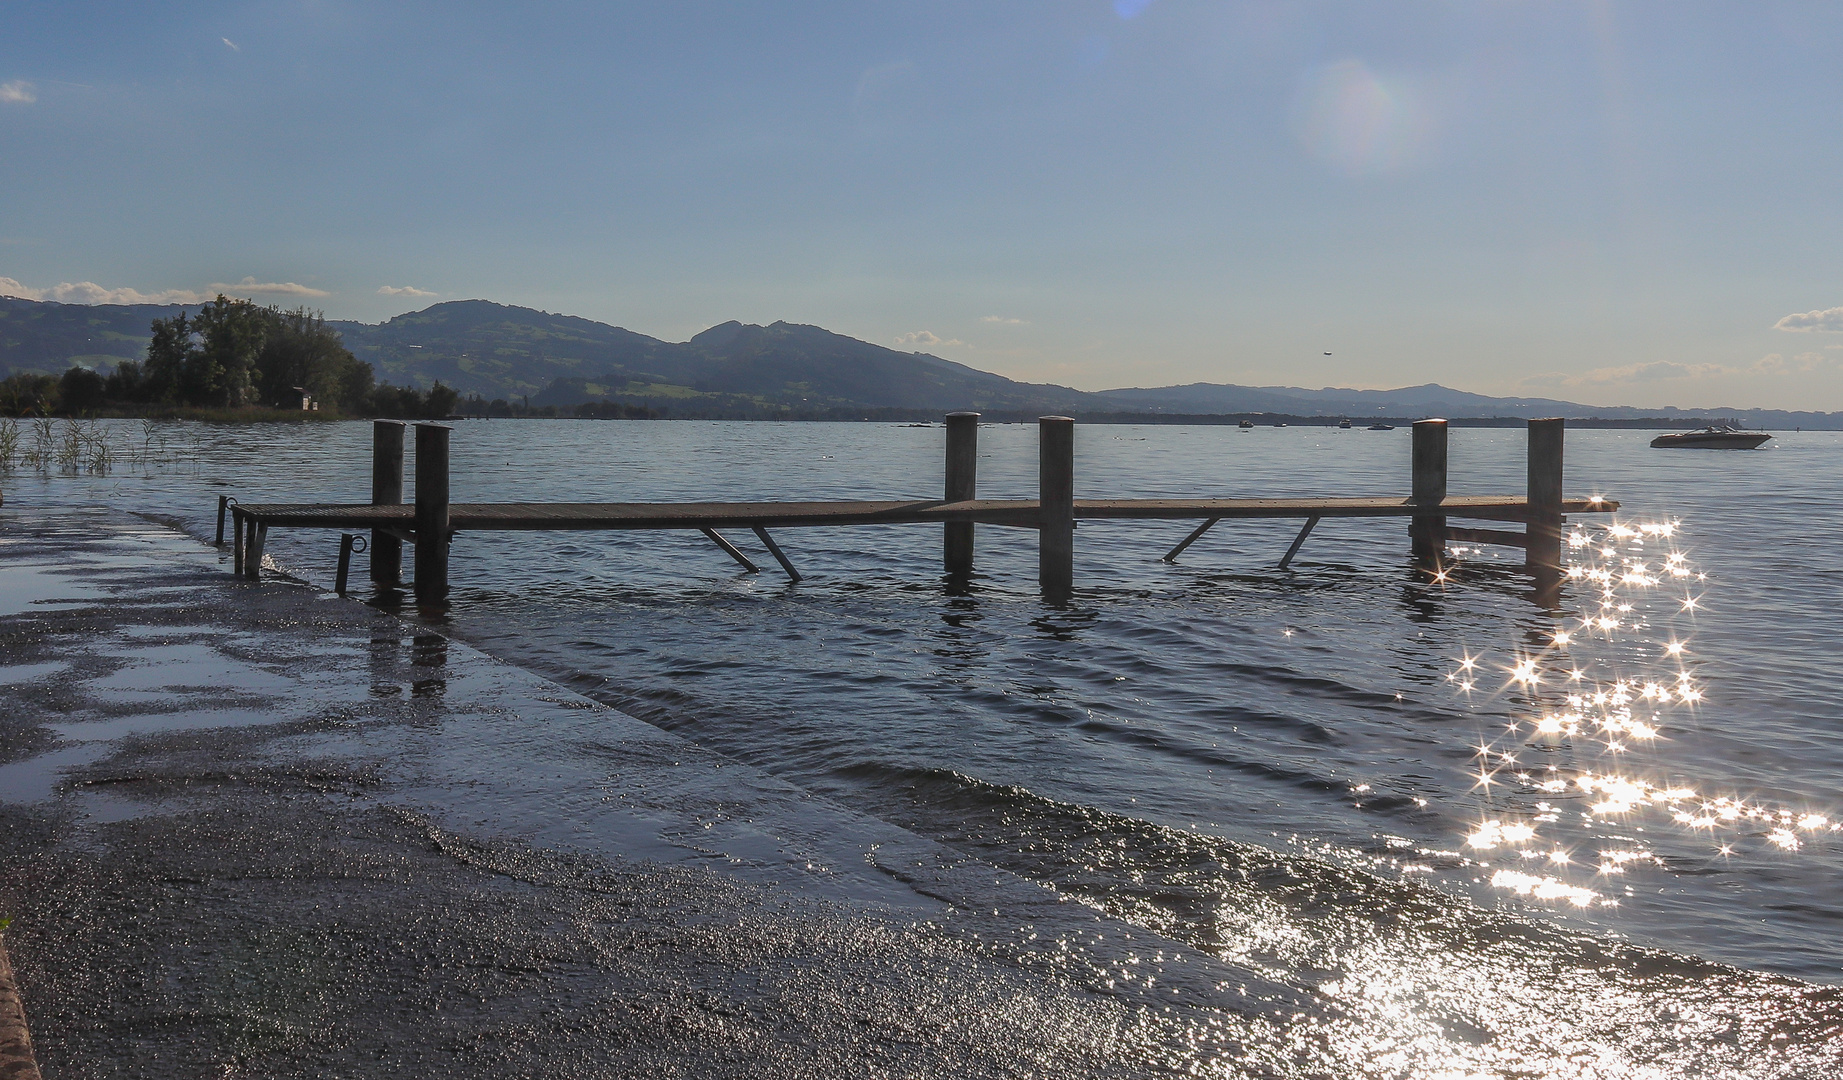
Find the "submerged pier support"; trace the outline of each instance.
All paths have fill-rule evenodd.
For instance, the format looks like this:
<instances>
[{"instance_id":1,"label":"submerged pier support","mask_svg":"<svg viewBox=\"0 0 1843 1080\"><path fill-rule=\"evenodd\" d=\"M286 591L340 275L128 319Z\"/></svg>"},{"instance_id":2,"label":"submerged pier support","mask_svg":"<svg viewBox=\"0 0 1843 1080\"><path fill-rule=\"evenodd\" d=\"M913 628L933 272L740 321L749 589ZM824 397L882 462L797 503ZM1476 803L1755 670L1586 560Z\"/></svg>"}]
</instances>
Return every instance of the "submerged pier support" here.
<instances>
[{"instance_id":1,"label":"submerged pier support","mask_svg":"<svg viewBox=\"0 0 1843 1080\"><path fill-rule=\"evenodd\" d=\"M224 547L227 510L231 506L237 504L237 500L234 496L220 495L218 502L214 547Z\"/></svg>"},{"instance_id":2,"label":"submerged pier support","mask_svg":"<svg viewBox=\"0 0 1843 1080\"><path fill-rule=\"evenodd\" d=\"M373 431L373 465L371 505L397 505L403 503L405 422L392 420L375 420ZM395 588L401 584L402 562L402 539L383 530L372 530L369 543L370 578L377 586Z\"/></svg>"},{"instance_id":3,"label":"submerged pier support","mask_svg":"<svg viewBox=\"0 0 1843 1080\"><path fill-rule=\"evenodd\" d=\"M267 524L259 521L251 521L246 524L242 539L244 549L243 566L244 575L251 580L259 579L268 528Z\"/></svg>"},{"instance_id":4,"label":"submerged pier support","mask_svg":"<svg viewBox=\"0 0 1843 1080\"><path fill-rule=\"evenodd\" d=\"M1528 420L1526 569L1541 578L1560 576L1562 557L1562 542L1564 447L1564 420L1560 418Z\"/></svg>"},{"instance_id":5,"label":"submerged pier support","mask_svg":"<svg viewBox=\"0 0 1843 1080\"><path fill-rule=\"evenodd\" d=\"M366 551L368 546L366 539L362 534L346 533L341 536L335 576L335 593L341 595L347 594L351 557L354 551Z\"/></svg>"},{"instance_id":6,"label":"submerged pier support","mask_svg":"<svg viewBox=\"0 0 1843 1080\"><path fill-rule=\"evenodd\" d=\"M977 436L980 413L968 411L958 411L945 415L946 435L944 500L948 502L970 501L977 498ZM943 526L943 564L945 573L958 576L969 575L973 570L975 543L975 524L970 522L947 522Z\"/></svg>"},{"instance_id":7,"label":"submerged pier support","mask_svg":"<svg viewBox=\"0 0 1843 1080\"><path fill-rule=\"evenodd\" d=\"M444 600L448 593L448 564L450 521L449 452L450 426L420 422L416 425L414 594L419 602L434 602Z\"/></svg>"},{"instance_id":8,"label":"submerged pier support","mask_svg":"<svg viewBox=\"0 0 1843 1080\"><path fill-rule=\"evenodd\" d=\"M1414 423L1412 429L1411 470L1411 501L1416 504L1439 505L1447 496L1448 456L1448 422L1444 419L1426 419ZM1414 515L1410 522L1411 552L1415 560L1436 565L1443 556L1447 521L1443 514Z\"/></svg>"},{"instance_id":9,"label":"submerged pier support","mask_svg":"<svg viewBox=\"0 0 1843 1080\"><path fill-rule=\"evenodd\" d=\"M1059 416L1039 417L1039 582L1044 599L1053 604L1066 603L1072 595L1074 514L1073 473L1073 418Z\"/></svg>"}]
</instances>

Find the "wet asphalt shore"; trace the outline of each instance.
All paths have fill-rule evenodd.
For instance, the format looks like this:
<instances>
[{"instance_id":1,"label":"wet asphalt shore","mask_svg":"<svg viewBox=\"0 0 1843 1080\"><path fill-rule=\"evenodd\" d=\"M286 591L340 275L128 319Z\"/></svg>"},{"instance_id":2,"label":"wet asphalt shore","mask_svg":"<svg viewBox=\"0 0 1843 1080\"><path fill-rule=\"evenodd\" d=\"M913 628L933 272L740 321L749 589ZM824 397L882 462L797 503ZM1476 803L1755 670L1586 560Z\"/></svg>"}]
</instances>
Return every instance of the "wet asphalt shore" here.
<instances>
[{"instance_id":1,"label":"wet asphalt shore","mask_svg":"<svg viewBox=\"0 0 1843 1080\"><path fill-rule=\"evenodd\" d=\"M0 511L0 913L45 1077L354 1076L1139 1076L1211 1065L1258 1074L1293 1071L1289 1061L1246 1059L1242 1038L1304 1008L1288 992L885 824L853 814L445 638L433 627L287 581L233 579L218 552L163 526L101 510L52 514ZM1183 977L1143 988L1110 975L1149 951L1183 955Z\"/></svg>"}]
</instances>

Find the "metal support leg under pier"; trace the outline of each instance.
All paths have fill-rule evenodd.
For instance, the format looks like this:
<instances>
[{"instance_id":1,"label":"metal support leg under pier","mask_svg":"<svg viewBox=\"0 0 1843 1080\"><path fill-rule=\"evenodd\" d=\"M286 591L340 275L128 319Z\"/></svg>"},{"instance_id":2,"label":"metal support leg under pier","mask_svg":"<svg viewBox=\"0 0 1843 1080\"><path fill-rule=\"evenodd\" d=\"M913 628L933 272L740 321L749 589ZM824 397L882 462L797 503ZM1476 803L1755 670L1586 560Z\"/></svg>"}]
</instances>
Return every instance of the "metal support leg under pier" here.
<instances>
[{"instance_id":1,"label":"metal support leg under pier","mask_svg":"<svg viewBox=\"0 0 1843 1080\"><path fill-rule=\"evenodd\" d=\"M752 573L760 573L760 567L755 564L740 550L714 530L709 528L701 528L702 533L744 568L745 572Z\"/></svg>"},{"instance_id":2,"label":"metal support leg under pier","mask_svg":"<svg viewBox=\"0 0 1843 1080\"><path fill-rule=\"evenodd\" d=\"M1320 520L1318 516L1308 518L1300 531L1292 542L1279 564L1279 568L1283 570L1288 569L1292 561Z\"/></svg>"},{"instance_id":3,"label":"metal support leg under pier","mask_svg":"<svg viewBox=\"0 0 1843 1080\"><path fill-rule=\"evenodd\" d=\"M1210 518L1180 542L1163 557L1163 562L1174 563L1177 556L1181 553L1219 522L1221 518Z\"/></svg>"},{"instance_id":4,"label":"metal support leg under pier","mask_svg":"<svg viewBox=\"0 0 1843 1080\"><path fill-rule=\"evenodd\" d=\"M754 526L753 531L784 570L790 581L796 583L803 579L764 527Z\"/></svg>"}]
</instances>

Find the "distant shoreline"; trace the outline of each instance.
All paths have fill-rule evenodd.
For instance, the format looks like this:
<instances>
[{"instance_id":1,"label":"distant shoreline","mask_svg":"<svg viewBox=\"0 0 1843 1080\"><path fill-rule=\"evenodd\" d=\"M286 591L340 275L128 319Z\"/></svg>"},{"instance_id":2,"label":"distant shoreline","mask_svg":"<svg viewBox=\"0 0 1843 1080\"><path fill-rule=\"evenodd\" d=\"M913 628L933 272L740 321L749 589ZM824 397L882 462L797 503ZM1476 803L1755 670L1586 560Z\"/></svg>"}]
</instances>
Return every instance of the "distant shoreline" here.
<instances>
[{"instance_id":1,"label":"distant shoreline","mask_svg":"<svg viewBox=\"0 0 1843 1080\"><path fill-rule=\"evenodd\" d=\"M489 416L463 412L440 418L444 422L472 420L596 420L623 419L752 422L883 423L940 423L946 411L910 409L836 410L773 414L739 415L717 411L640 417L622 417L577 413L558 409L553 413L536 411L512 416ZM141 409L112 408L93 412L12 417L17 421L130 419L230 424L311 423L367 420L373 417L324 411L307 411L261 407L226 408L173 406ZM1278 425L1334 428L1348 418L1356 431L1378 422L1404 428L1425 417L1307 415L1263 413L1187 414L1074 412L1073 419L1082 424L1131 425L1232 426L1246 421L1258 428ZM1705 417L1567 418L1567 427L1581 429L1684 430L1727 421L1729 417L1712 415ZM1529 417L1505 417L1447 417L1450 426L1460 428L1521 428ZM995 410L981 413L982 422L990 424L1034 423L1041 413L1027 410ZM1843 430L1843 421L1834 427L1810 426L1810 430ZM390 418L428 421L428 418Z\"/></svg>"}]
</instances>

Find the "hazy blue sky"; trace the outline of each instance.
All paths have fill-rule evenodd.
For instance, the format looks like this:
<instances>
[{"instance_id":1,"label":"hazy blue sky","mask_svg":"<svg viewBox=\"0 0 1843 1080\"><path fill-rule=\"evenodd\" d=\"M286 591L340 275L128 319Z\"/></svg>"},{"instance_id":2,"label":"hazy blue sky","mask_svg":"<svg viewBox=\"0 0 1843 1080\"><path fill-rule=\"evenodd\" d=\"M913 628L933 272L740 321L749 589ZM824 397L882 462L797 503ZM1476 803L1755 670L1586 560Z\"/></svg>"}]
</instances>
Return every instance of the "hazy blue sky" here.
<instances>
[{"instance_id":1,"label":"hazy blue sky","mask_svg":"<svg viewBox=\"0 0 1843 1080\"><path fill-rule=\"evenodd\" d=\"M1379 387L1426 382L1605 403L1843 408L1843 5L1515 2L1288 4L1142 0L945 3L356 4L340 2L0 3L0 288L54 298L197 293L231 283L264 300L304 300L335 317L374 320L442 299L481 297L583 315L678 341L723 319L803 321L1011 375L1090 388L1200 381Z\"/></svg>"}]
</instances>

